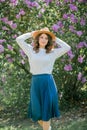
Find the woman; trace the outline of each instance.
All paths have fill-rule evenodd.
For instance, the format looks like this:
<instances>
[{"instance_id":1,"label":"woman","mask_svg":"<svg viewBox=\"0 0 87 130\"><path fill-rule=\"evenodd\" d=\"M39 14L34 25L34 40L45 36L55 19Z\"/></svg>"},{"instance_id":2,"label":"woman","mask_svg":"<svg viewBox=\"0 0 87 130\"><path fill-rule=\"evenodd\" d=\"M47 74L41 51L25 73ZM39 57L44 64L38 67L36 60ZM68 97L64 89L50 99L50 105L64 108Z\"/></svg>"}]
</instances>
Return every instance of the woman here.
<instances>
[{"instance_id":1,"label":"woman","mask_svg":"<svg viewBox=\"0 0 87 130\"><path fill-rule=\"evenodd\" d=\"M58 105L58 96L57 88L55 84L54 80L52 76L52 72L54 63L56 59L63 55L70 50L70 46L66 43L58 38L51 32L50 32L48 28L44 28L40 30L39 30L29 33L24 34L16 38L16 40L18 44L23 50L28 57L30 66L30 71L32 74L31 86L31 90L30 97L31 97L30 101L30 105L31 109L30 114L31 118L35 121L39 121L37 122L42 126L43 130L51 130L51 128L50 119L54 117L59 117L60 115ZM34 45L27 44L25 41L26 39L30 38L31 36L34 40ZM54 40L60 47L61 48L54 48Z\"/></svg>"}]
</instances>

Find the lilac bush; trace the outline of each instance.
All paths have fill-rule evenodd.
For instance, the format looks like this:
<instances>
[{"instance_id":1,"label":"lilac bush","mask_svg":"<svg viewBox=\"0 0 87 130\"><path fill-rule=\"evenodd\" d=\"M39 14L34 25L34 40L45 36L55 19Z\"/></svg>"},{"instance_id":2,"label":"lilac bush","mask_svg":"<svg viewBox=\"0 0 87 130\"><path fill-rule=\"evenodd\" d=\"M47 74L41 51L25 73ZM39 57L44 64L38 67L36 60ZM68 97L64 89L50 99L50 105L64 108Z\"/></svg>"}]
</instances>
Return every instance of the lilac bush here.
<instances>
[{"instance_id":1,"label":"lilac bush","mask_svg":"<svg viewBox=\"0 0 87 130\"><path fill-rule=\"evenodd\" d=\"M58 37L66 42L70 45L72 49L65 55L56 61L54 68L53 74L54 76L59 89L59 94L61 95L62 94L61 100L63 99L72 101L80 99L82 90L87 81L87 30L86 32L87 26L87 21L86 4L86 0L33 0L0 0L0 7L1 11L0 18L0 66L1 69L0 74L0 87L4 92L5 90L5 86L7 91L8 89L9 96L8 101L10 97L14 100L15 98L15 94L11 93L13 88L14 93L16 93L15 90L20 95L19 90L19 86L28 86L30 76L28 64L26 55L24 54L23 50L20 49L15 40L17 36L21 35L21 34L35 30L40 29L43 27L47 27ZM20 90L23 93L22 96L25 97L25 92L28 88L26 89L24 88ZM17 96L16 94L16 100L14 104L18 102L19 98L18 94ZM32 43L31 39L30 39L26 41L29 43ZM12 89L12 85L14 86ZM4 90L3 88L2 86L4 86ZM22 97L20 100L22 101ZM16 86L15 84L16 81ZM9 89L6 88L8 87Z\"/></svg>"}]
</instances>

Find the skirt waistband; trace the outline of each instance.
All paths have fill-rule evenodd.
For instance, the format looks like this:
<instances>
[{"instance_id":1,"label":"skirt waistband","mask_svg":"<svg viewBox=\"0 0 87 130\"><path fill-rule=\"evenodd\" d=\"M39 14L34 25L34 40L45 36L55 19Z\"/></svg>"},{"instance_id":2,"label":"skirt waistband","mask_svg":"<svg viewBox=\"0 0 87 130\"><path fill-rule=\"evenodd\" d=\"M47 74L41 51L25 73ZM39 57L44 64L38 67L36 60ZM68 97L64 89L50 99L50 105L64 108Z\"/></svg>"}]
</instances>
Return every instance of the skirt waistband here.
<instances>
[{"instance_id":1,"label":"skirt waistband","mask_svg":"<svg viewBox=\"0 0 87 130\"><path fill-rule=\"evenodd\" d=\"M36 75L32 75L32 77L44 76L51 76L53 74L34 74Z\"/></svg>"}]
</instances>

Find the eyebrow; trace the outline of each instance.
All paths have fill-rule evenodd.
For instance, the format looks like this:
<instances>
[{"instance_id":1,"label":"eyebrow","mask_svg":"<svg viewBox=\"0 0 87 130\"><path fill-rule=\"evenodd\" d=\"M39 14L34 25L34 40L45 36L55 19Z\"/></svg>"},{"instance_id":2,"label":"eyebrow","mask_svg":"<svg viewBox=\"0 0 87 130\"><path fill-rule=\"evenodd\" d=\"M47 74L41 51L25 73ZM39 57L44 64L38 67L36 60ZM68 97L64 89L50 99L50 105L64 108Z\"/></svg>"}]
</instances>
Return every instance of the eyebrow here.
<instances>
[{"instance_id":1,"label":"eyebrow","mask_svg":"<svg viewBox=\"0 0 87 130\"><path fill-rule=\"evenodd\" d=\"M48 40L48 37L44 37L47 38ZM44 36L39 36L42 37Z\"/></svg>"}]
</instances>

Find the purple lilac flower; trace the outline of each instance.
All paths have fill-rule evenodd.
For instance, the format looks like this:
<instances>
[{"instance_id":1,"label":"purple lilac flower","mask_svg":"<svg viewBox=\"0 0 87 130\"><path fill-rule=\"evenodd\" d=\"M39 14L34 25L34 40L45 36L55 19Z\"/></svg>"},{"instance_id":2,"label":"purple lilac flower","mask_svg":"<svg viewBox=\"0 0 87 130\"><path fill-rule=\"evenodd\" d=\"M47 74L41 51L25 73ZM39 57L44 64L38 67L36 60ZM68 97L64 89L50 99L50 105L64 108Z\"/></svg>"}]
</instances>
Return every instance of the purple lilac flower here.
<instances>
[{"instance_id":1,"label":"purple lilac flower","mask_svg":"<svg viewBox=\"0 0 87 130\"><path fill-rule=\"evenodd\" d=\"M4 39L0 39L0 44L3 44L1 43L6 42L6 40Z\"/></svg>"},{"instance_id":2,"label":"purple lilac flower","mask_svg":"<svg viewBox=\"0 0 87 130\"><path fill-rule=\"evenodd\" d=\"M32 2L31 2L27 0L25 0L25 2L29 8L32 8Z\"/></svg>"},{"instance_id":3,"label":"purple lilac flower","mask_svg":"<svg viewBox=\"0 0 87 130\"><path fill-rule=\"evenodd\" d=\"M72 4L70 4L70 9L73 11L78 11L78 9L76 5Z\"/></svg>"},{"instance_id":4,"label":"purple lilac flower","mask_svg":"<svg viewBox=\"0 0 87 130\"><path fill-rule=\"evenodd\" d=\"M85 42L84 41L84 45L87 49L87 43Z\"/></svg>"},{"instance_id":5,"label":"purple lilac flower","mask_svg":"<svg viewBox=\"0 0 87 130\"><path fill-rule=\"evenodd\" d=\"M72 58L73 60L74 55L75 56L72 52L71 50L69 51L67 52L69 53L67 53L71 60Z\"/></svg>"},{"instance_id":6,"label":"purple lilac flower","mask_svg":"<svg viewBox=\"0 0 87 130\"><path fill-rule=\"evenodd\" d=\"M15 60L14 59L10 57L12 56L9 54L7 54L6 57L7 61L11 63Z\"/></svg>"},{"instance_id":7,"label":"purple lilac flower","mask_svg":"<svg viewBox=\"0 0 87 130\"><path fill-rule=\"evenodd\" d=\"M70 3L72 3L76 1L77 0L70 0Z\"/></svg>"},{"instance_id":8,"label":"purple lilac flower","mask_svg":"<svg viewBox=\"0 0 87 130\"><path fill-rule=\"evenodd\" d=\"M16 16L17 20L18 19L22 16L20 15L25 15L25 11L22 9L20 9L20 11Z\"/></svg>"},{"instance_id":9,"label":"purple lilac flower","mask_svg":"<svg viewBox=\"0 0 87 130\"><path fill-rule=\"evenodd\" d=\"M52 27L52 30L55 32L57 32L59 28L60 27L56 24L55 23Z\"/></svg>"},{"instance_id":10,"label":"purple lilac flower","mask_svg":"<svg viewBox=\"0 0 87 130\"><path fill-rule=\"evenodd\" d=\"M25 2L29 8L36 7L38 8L39 6L38 2L35 1L33 2L26 0L25 1Z\"/></svg>"},{"instance_id":11,"label":"purple lilac flower","mask_svg":"<svg viewBox=\"0 0 87 130\"><path fill-rule=\"evenodd\" d=\"M86 77L82 77L82 81L80 82L85 83L87 81Z\"/></svg>"},{"instance_id":12,"label":"purple lilac flower","mask_svg":"<svg viewBox=\"0 0 87 130\"><path fill-rule=\"evenodd\" d=\"M9 25L12 25L13 23L12 19L11 21L9 21L5 22Z\"/></svg>"},{"instance_id":13,"label":"purple lilac flower","mask_svg":"<svg viewBox=\"0 0 87 130\"><path fill-rule=\"evenodd\" d=\"M13 29L17 28L17 24L15 23L14 22L11 26L12 30Z\"/></svg>"},{"instance_id":14,"label":"purple lilac flower","mask_svg":"<svg viewBox=\"0 0 87 130\"><path fill-rule=\"evenodd\" d=\"M5 0L0 0L0 2L5 2Z\"/></svg>"},{"instance_id":15,"label":"purple lilac flower","mask_svg":"<svg viewBox=\"0 0 87 130\"><path fill-rule=\"evenodd\" d=\"M78 21L78 20L74 14L71 14L70 17L71 22L73 23L77 23Z\"/></svg>"},{"instance_id":16,"label":"purple lilac flower","mask_svg":"<svg viewBox=\"0 0 87 130\"><path fill-rule=\"evenodd\" d=\"M69 65L65 65L64 70L67 71L71 71L72 69L72 68L71 64L67 64Z\"/></svg>"},{"instance_id":17,"label":"purple lilac flower","mask_svg":"<svg viewBox=\"0 0 87 130\"><path fill-rule=\"evenodd\" d=\"M20 14L17 14L16 17L18 19L21 17Z\"/></svg>"},{"instance_id":18,"label":"purple lilac flower","mask_svg":"<svg viewBox=\"0 0 87 130\"><path fill-rule=\"evenodd\" d=\"M19 51L21 56L24 58L26 57L26 56L23 50L21 48Z\"/></svg>"},{"instance_id":19,"label":"purple lilac flower","mask_svg":"<svg viewBox=\"0 0 87 130\"><path fill-rule=\"evenodd\" d=\"M58 31L62 34L64 34L64 30L60 30Z\"/></svg>"},{"instance_id":20,"label":"purple lilac flower","mask_svg":"<svg viewBox=\"0 0 87 130\"><path fill-rule=\"evenodd\" d=\"M84 26L86 23L85 19L83 18L81 18L80 23L80 25Z\"/></svg>"},{"instance_id":21,"label":"purple lilac flower","mask_svg":"<svg viewBox=\"0 0 87 130\"><path fill-rule=\"evenodd\" d=\"M15 60L14 59L10 57L11 58L9 58L6 60L11 63Z\"/></svg>"},{"instance_id":22,"label":"purple lilac flower","mask_svg":"<svg viewBox=\"0 0 87 130\"><path fill-rule=\"evenodd\" d=\"M11 37L15 39L17 36L16 34Z\"/></svg>"},{"instance_id":23,"label":"purple lilac flower","mask_svg":"<svg viewBox=\"0 0 87 130\"><path fill-rule=\"evenodd\" d=\"M21 15L25 15L25 11L22 9L21 8L19 14Z\"/></svg>"},{"instance_id":24,"label":"purple lilac flower","mask_svg":"<svg viewBox=\"0 0 87 130\"><path fill-rule=\"evenodd\" d=\"M82 41L84 42L80 42L79 45L78 43L76 47L79 49L80 48L84 47L84 46L86 42Z\"/></svg>"},{"instance_id":25,"label":"purple lilac flower","mask_svg":"<svg viewBox=\"0 0 87 130\"><path fill-rule=\"evenodd\" d=\"M83 63L84 57L82 57L81 54L78 58L78 62L81 63Z\"/></svg>"},{"instance_id":26,"label":"purple lilac flower","mask_svg":"<svg viewBox=\"0 0 87 130\"><path fill-rule=\"evenodd\" d=\"M42 8L41 9L39 12L38 17L41 18L43 13L46 11L44 10L46 9Z\"/></svg>"},{"instance_id":27,"label":"purple lilac flower","mask_svg":"<svg viewBox=\"0 0 87 130\"><path fill-rule=\"evenodd\" d=\"M10 30L5 26L4 27L3 25L2 30Z\"/></svg>"},{"instance_id":28,"label":"purple lilac flower","mask_svg":"<svg viewBox=\"0 0 87 130\"><path fill-rule=\"evenodd\" d=\"M64 3L68 3L70 1L68 0L64 0Z\"/></svg>"},{"instance_id":29,"label":"purple lilac flower","mask_svg":"<svg viewBox=\"0 0 87 130\"><path fill-rule=\"evenodd\" d=\"M82 2L84 0L78 0L78 2Z\"/></svg>"},{"instance_id":30,"label":"purple lilac flower","mask_svg":"<svg viewBox=\"0 0 87 130\"><path fill-rule=\"evenodd\" d=\"M35 1L33 2L32 3L32 7L34 7L38 8L39 6L39 4Z\"/></svg>"},{"instance_id":31,"label":"purple lilac flower","mask_svg":"<svg viewBox=\"0 0 87 130\"><path fill-rule=\"evenodd\" d=\"M12 6L16 6L18 4L18 0L10 0L10 2Z\"/></svg>"},{"instance_id":32,"label":"purple lilac flower","mask_svg":"<svg viewBox=\"0 0 87 130\"><path fill-rule=\"evenodd\" d=\"M77 76L77 80L79 80L79 82L82 78L82 73L80 71Z\"/></svg>"},{"instance_id":33,"label":"purple lilac flower","mask_svg":"<svg viewBox=\"0 0 87 130\"><path fill-rule=\"evenodd\" d=\"M41 8L40 12L43 13L45 12L45 9L43 8Z\"/></svg>"},{"instance_id":34,"label":"purple lilac flower","mask_svg":"<svg viewBox=\"0 0 87 130\"><path fill-rule=\"evenodd\" d=\"M62 21L58 21L57 24L59 27L60 28L64 27L63 26L63 25Z\"/></svg>"},{"instance_id":35,"label":"purple lilac flower","mask_svg":"<svg viewBox=\"0 0 87 130\"><path fill-rule=\"evenodd\" d=\"M7 47L9 50L13 51L13 47L12 46L8 44Z\"/></svg>"},{"instance_id":36,"label":"purple lilac flower","mask_svg":"<svg viewBox=\"0 0 87 130\"><path fill-rule=\"evenodd\" d=\"M63 18L66 19L68 19L68 14L63 14Z\"/></svg>"},{"instance_id":37,"label":"purple lilac flower","mask_svg":"<svg viewBox=\"0 0 87 130\"><path fill-rule=\"evenodd\" d=\"M56 1L56 5L59 6L61 5L61 2L60 1Z\"/></svg>"},{"instance_id":38,"label":"purple lilac flower","mask_svg":"<svg viewBox=\"0 0 87 130\"><path fill-rule=\"evenodd\" d=\"M10 21L5 22L12 28L16 28L17 26L17 24L15 22L14 24L12 20Z\"/></svg>"},{"instance_id":39,"label":"purple lilac flower","mask_svg":"<svg viewBox=\"0 0 87 130\"><path fill-rule=\"evenodd\" d=\"M75 32L75 27L71 25L70 24L69 29L71 32Z\"/></svg>"},{"instance_id":40,"label":"purple lilac flower","mask_svg":"<svg viewBox=\"0 0 87 130\"><path fill-rule=\"evenodd\" d=\"M2 45L0 45L0 53L3 53L4 51L4 46Z\"/></svg>"},{"instance_id":41,"label":"purple lilac flower","mask_svg":"<svg viewBox=\"0 0 87 130\"><path fill-rule=\"evenodd\" d=\"M9 22L8 21L8 17L4 17L0 19L5 23Z\"/></svg>"},{"instance_id":42,"label":"purple lilac flower","mask_svg":"<svg viewBox=\"0 0 87 130\"><path fill-rule=\"evenodd\" d=\"M77 0L64 0L64 3L68 3L68 2L72 3L76 1Z\"/></svg>"},{"instance_id":43,"label":"purple lilac flower","mask_svg":"<svg viewBox=\"0 0 87 130\"><path fill-rule=\"evenodd\" d=\"M79 37L84 33L82 31L76 31L76 33Z\"/></svg>"},{"instance_id":44,"label":"purple lilac flower","mask_svg":"<svg viewBox=\"0 0 87 130\"><path fill-rule=\"evenodd\" d=\"M42 14L40 12L38 15L38 18L41 18L42 16Z\"/></svg>"},{"instance_id":45,"label":"purple lilac flower","mask_svg":"<svg viewBox=\"0 0 87 130\"><path fill-rule=\"evenodd\" d=\"M14 21L8 21L8 23L12 29L13 29L17 28L17 24L15 23L12 22Z\"/></svg>"},{"instance_id":46,"label":"purple lilac flower","mask_svg":"<svg viewBox=\"0 0 87 130\"><path fill-rule=\"evenodd\" d=\"M45 0L43 1L47 3L48 6L50 2L51 4L52 0Z\"/></svg>"},{"instance_id":47,"label":"purple lilac flower","mask_svg":"<svg viewBox=\"0 0 87 130\"><path fill-rule=\"evenodd\" d=\"M85 3L87 2L87 0L78 0L78 2Z\"/></svg>"}]
</instances>

